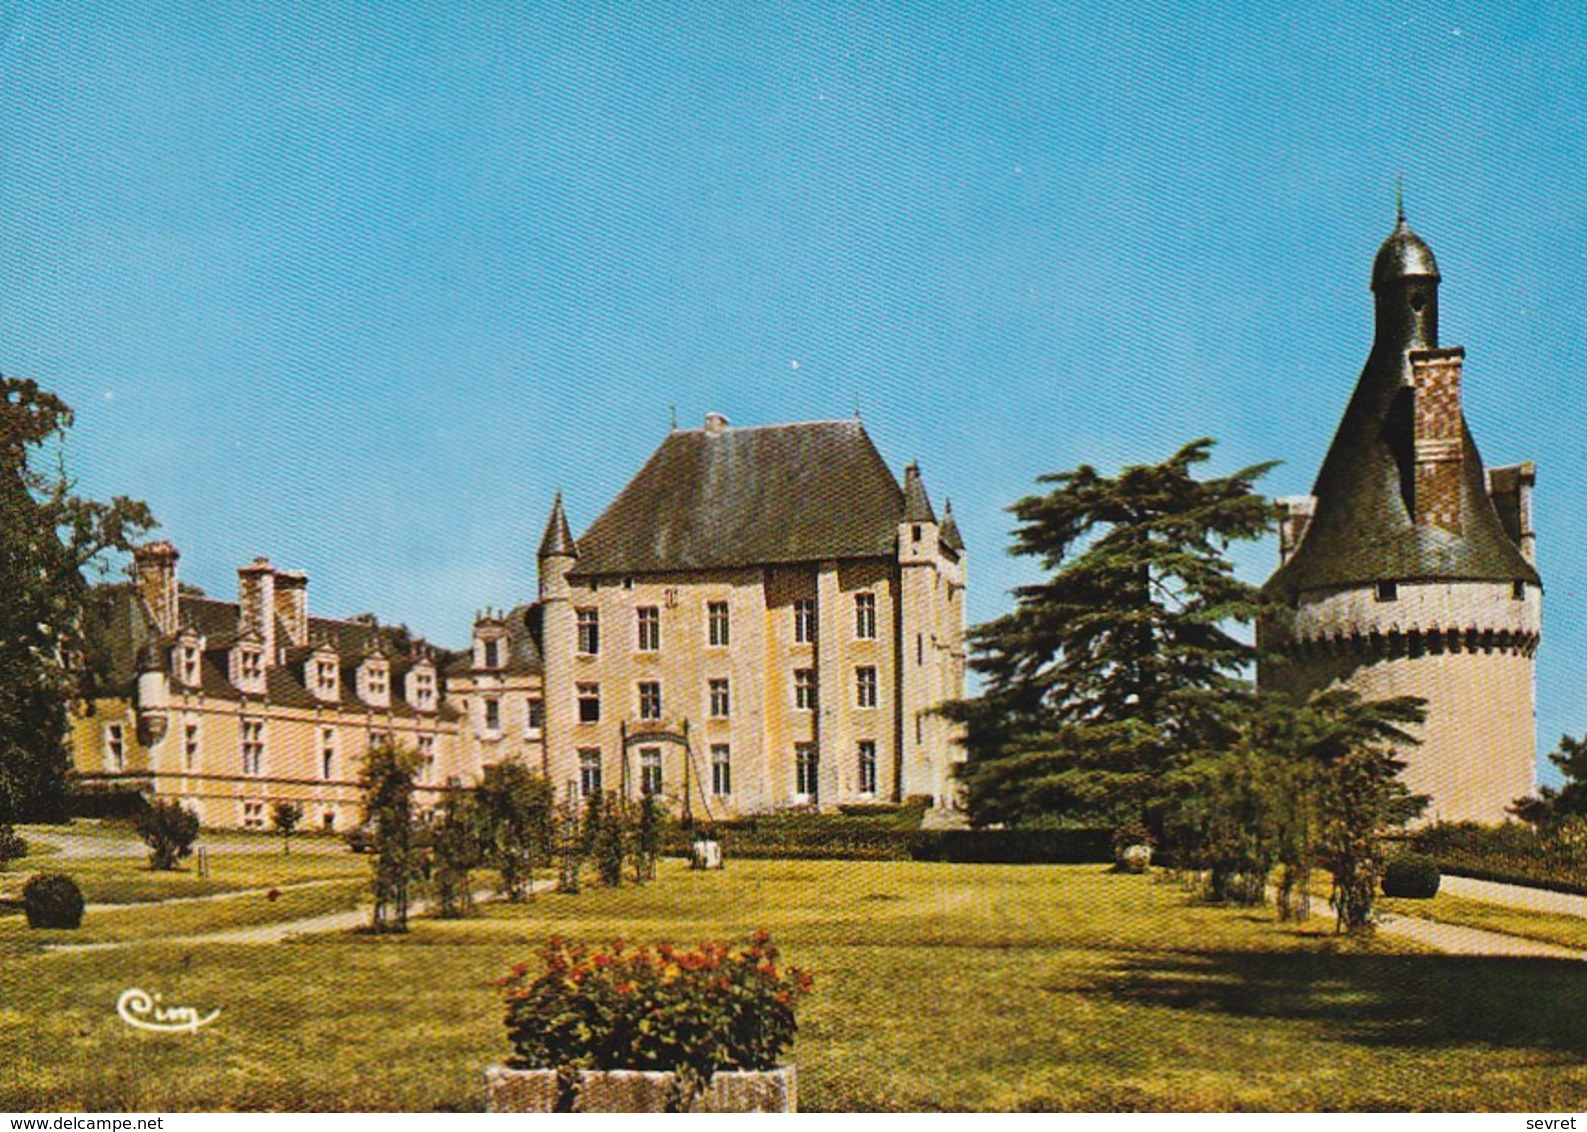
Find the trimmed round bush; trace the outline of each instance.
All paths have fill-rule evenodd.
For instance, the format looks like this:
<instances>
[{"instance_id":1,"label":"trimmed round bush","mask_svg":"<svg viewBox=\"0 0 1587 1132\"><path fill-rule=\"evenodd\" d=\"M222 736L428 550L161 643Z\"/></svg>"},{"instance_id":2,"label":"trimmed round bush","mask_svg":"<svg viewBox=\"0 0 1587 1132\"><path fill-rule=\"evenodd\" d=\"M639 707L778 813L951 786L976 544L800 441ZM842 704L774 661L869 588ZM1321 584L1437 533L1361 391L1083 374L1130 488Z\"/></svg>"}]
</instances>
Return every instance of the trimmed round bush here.
<instances>
[{"instance_id":1,"label":"trimmed round bush","mask_svg":"<svg viewBox=\"0 0 1587 1132\"><path fill-rule=\"evenodd\" d=\"M1429 899L1437 894L1441 880L1441 873L1435 861L1428 857L1412 854L1399 857L1388 863L1380 885L1384 895L1390 897L1416 899Z\"/></svg>"},{"instance_id":2,"label":"trimmed round bush","mask_svg":"<svg viewBox=\"0 0 1587 1132\"><path fill-rule=\"evenodd\" d=\"M80 888L70 876L63 874L36 874L28 880L22 891L25 914L30 928L75 929L80 926L84 912L84 901Z\"/></svg>"}]
</instances>

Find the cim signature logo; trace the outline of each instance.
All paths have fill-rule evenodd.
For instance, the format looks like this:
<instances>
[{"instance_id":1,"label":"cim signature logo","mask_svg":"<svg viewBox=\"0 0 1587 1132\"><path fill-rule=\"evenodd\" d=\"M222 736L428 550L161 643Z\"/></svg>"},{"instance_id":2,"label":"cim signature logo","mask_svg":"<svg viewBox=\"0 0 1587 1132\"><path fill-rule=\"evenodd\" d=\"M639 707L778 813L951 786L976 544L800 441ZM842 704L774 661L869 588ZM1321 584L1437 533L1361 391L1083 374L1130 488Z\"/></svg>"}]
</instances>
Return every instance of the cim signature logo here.
<instances>
[{"instance_id":1,"label":"cim signature logo","mask_svg":"<svg viewBox=\"0 0 1587 1132\"><path fill-rule=\"evenodd\" d=\"M139 988L131 988L121 994L117 1002L116 1012L124 1022L133 1027L147 1031L162 1033L196 1032L199 1028L214 1021L221 1014L218 1009L203 1017L192 1007L162 1005L162 998L158 993L152 996Z\"/></svg>"}]
</instances>

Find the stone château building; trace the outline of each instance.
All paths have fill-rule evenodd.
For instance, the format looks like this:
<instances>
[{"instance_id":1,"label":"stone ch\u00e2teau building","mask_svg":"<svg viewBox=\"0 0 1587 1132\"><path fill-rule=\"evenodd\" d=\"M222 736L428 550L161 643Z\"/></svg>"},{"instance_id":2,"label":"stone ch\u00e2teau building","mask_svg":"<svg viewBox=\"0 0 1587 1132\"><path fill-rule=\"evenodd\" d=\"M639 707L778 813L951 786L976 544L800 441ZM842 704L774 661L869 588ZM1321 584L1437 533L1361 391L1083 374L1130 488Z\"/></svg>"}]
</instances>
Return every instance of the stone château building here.
<instances>
[{"instance_id":1,"label":"stone ch\u00e2teau building","mask_svg":"<svg viewBox=\"0 0 1587 1132\"><path fill-rule=\"evenodd\" d=\"M305 828L348 828L359 821L359 774L370 745L383 738L418 752L418 804L433 807L445 782L467 770L458 759L459 712L447 701L440 667L449 657L398 628L380 626L371 616L339 621L309 615L305 575L276 569L262 557L239 570L239 598L234 603L183 591L177 578L178 550L168 542L155 542L135 554L135 581L102 588L93 597L88 639L107 678L101 690L78 707L72 731L75 774L86 789L181 798L206 825L264 828L277 801L302 805Z\"/></svg>"},{"instance_id":2,"label":"stone ch\u00e2teau building","mask_svg":"<svg viewBox=\"0 0 1587 1132\"><path fill-rule=\"evenodd\" d=\"M858 420L739 429L712 413L701 430L675 430L583 536L574 540L558 497L539 552L547 771L558 783L662 793L675 806L720 816L801 804L828 805L923 797L950 805L959 750L953 725L932 709L963 694L965 549L949 507L939 521L915 464L899 485Z\"/></svg>"},{"instance_id":3,"label":"stone ch\u00e2teau building","mask_svg":"<svg viewBox=\"0 0 1587 1132\"><path fill-rule=\"evenodd\" d=\"M1288 499L1281 529L1281 565L1266 586L1288 609L1262 627L1262 642L1283 654L1261 667L1263 685L1305 693L1333 686L1350 687L1369 699L1414 694L1428 701L1421 745L1403 752L1408 787L1431 797L1428 820L1503 821L1509 803L1532 792L1535 780L1534 657L1540 634L1541 581L1536 569L1531 500L1536 468L1530 463L1485 470L1462 412L1463 348L1439 346L1439 270L1430 247L1409 228L1402 214L1374 260L1371 283L1376 305L1376 338L1310 497Z\"/></svg>"},{"instance_id":4,"label":"stone ch\u00e2teau building","mask_svg":"<svg viewBox=\"0 0 1587 1132\"><path fill-rule=\"evenodd\" d=\"M898 483L857 421L736 429L714 414L702 430L675 430L612 505L575 541L558 497L539 553L540 601L477 616L469 649L449 653L367 616L344 621L309 616L306 578L260 559L240 570L236 603L183 592L173 545L154 542L135 555L135 581L99 590L89 635L109 680L76 714L73 733L75 771L88 788L181 798L212 826L264 827L276 801L301 804L310 827L347 828L359 821L359 772L371 743L386 738L420 753L418 805L428 809L491 763L513 759L578 790L658 791L678 810L719 817L786 806L876 802L922 796L949 805L959 748L953 726L931 709L963 694L965 549L948 507L939 521L914 464Z\"/></svg>"}]
</instances>

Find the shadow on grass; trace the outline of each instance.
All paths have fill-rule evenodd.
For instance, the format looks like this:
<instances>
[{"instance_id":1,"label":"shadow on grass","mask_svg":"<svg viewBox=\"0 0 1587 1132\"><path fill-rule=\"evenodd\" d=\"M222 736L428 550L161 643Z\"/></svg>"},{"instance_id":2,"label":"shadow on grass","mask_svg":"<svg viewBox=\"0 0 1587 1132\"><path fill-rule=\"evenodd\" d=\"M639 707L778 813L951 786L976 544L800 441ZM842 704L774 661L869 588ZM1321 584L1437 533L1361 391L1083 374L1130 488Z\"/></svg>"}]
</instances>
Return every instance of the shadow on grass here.
<instances>
[{"instance_id":1,"label":"shadow on grass","mask_svg":"<svg viewBox=\"0 0 1587 1132\"><path fill-rule=\"evenodd\" d=\"M1587 1051L1587 963L1570 959L1317 953L1273 953L1229 952L1149 954L1128 959L1096 985L1093 992L1135 1004L1248 1017L1284 1018L1321 1024L1333 1039L1370 1045L1432 1047L1473 1043L1579 1052Z\"/></svg>"}]
</instances>

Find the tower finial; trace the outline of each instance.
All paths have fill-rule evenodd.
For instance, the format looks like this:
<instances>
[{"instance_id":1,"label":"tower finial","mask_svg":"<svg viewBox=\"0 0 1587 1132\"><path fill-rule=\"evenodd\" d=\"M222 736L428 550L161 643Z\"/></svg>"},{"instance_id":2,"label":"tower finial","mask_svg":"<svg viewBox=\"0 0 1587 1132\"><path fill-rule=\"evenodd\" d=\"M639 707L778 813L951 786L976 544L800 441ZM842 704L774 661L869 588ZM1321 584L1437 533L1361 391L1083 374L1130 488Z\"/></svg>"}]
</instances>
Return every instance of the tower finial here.
<instances>
[{"instance_id":1,"label":"tower finial","mask_svg":"<svg viewBox=\"0 0 1587 1132\"><path fill-rule=\"evenodd\" d=\"M1395 193L1396 223L1401 224L1405 223L1406 219L1404 208L1403 187L1403 175L1397 175L1395 181Z\"/></svg>"}]
</instances>

